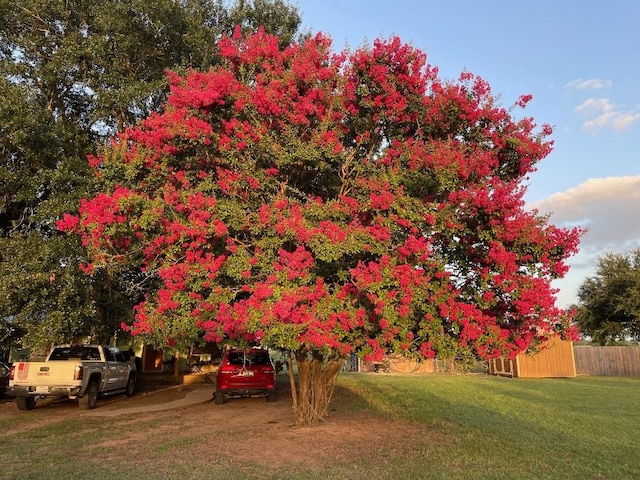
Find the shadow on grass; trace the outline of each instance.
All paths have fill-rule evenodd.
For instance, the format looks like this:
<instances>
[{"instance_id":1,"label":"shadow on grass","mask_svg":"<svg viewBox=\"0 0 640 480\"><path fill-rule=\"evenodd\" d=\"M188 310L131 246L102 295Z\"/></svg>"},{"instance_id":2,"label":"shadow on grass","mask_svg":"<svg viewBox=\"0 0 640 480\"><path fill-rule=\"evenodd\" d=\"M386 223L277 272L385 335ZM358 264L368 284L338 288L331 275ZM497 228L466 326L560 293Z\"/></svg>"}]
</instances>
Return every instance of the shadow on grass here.
<instances>
[{"instance_id":1,"label":"shadow on grass","mask_svg":"<svg viewBox=\"0 0 640 480\"><path fill-rule=\"evenodd\" d=\"M640 392L640 381L601 379L509 379L484 375L441 375L409 376L355 374L341 377L334 407L368 411L372 414L401 419L434 427L451 440L445 450L437 448L441 463L459 466L467 470L468 478L607 478L638 478L640 442L636 434L640 426L640 416L637 409L637 399ZM483 471L488 476L468 474Z\"/></svg>"}]
</instances>

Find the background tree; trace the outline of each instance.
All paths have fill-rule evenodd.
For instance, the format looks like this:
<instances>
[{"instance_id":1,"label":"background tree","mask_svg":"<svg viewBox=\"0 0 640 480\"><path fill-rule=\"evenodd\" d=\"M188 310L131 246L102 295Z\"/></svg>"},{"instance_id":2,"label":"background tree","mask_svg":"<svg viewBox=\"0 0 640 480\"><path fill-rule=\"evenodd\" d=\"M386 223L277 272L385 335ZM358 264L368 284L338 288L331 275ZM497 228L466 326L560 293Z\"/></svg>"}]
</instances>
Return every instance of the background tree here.
<instances>
[{"instance_id":1,"label":"background tree","mask_svg":"<svg viewBox=\"0 0 640 480\"><path fill-rule=\"evenodd\" d=\"M598 259L595 275L586 279L579 288L578 293L579 302L577 308L576 320L580 330L583 334L591 337L592 341L601 345L613 344L629 340L640 341L640 326L639 322L640 314L640 248L626 254L608 253Z\"/></svg>"},{"instance_id":2,"label":"background tree","mask_svg":"<svg viewBox=\"0 0 640 480\"><path fill-rule=\"evenodd\" d=\"M301 21L298 11L288 3L282 0L255 0L251 1L237 0L229 9L229 14L224 20L224 28L219 29L230 35L236 26L240 26L243 34L248 34L262 28L267 32L277 36L279 40L279 47L284 48L293 42L298 34Z\"/></svg>"},{"instance_id":3,"label":"background tree","mask_svg":"<svg viewBox=\"0 0 640 480\"><path fill-rule=\"evenodd\" d=\"M95 316L91 307L91 281L79 269L79 260L85 261L86 257L78 239L61 237L53 224L64 209L78 204L76 199L90 193L91 175L86 161L79 155L88 145L88 138L76 129L62 126L38 102L28 86L0 79L0 93L4 100L0 106L0 242L0 318L13 324L32 324L34 328L25 328L24 343L39 346L73 338L82 324Z\"/></svg>"},{"instance_id":4,"label":"background tree","mask_svg":"<svg viewBox=\"0 0 640 480\"><path fill-rule=\"evenodd\" d=\"M109 136L147 116L164 102L168 88L165 69L185 71L190 67L205 69L219 61L214 40L224 33L231 33L236 23L249 29L262 19L269 19L268 28L290 42L301 22L296 9L280 0L247 1L230 3L219 0L159 0L155 2L111 0L26 0L19 2L0 0L0 123L0 318L26 328L25 343L33 347L46 346L54 342L68 341L78 334L93 333L96 339L108 339L125 319L132 320L132 306L140 300L140 273L124 265L117 272L97 271L90 279L79 271L87 253L77 239L61 237L52 224L63 212L78 209L79 199L95 193L96 182L86 157L97 152Z\"/></svg>"},{"instance_id":5,"label":"background tree","mask_svg":"<svg viewBox=\"0 0 640 480\"><path fill-rule=\"evenodd\" d=\"M170 74L171 92L165 110L122 134L93 164L107 189L82 202L79 215L66 215L59 223L60 229L78 232L92 255L89 269L122 263L136 265L159 285L138 306L130 331L150 341L187 345L204 332L207 341L239 345L257 343L289 351L298 368L297 386L289 367L297 423L310 424L325 416L337 375L347 356L355 352L372 361L391 351L426 358L462 355L483 358L517 354L557 333L572 334L567 314L556 307L550 281L566 273L565 259L576 251L580 231L557 228L524 207L522 180L550 150L548 126L536 133L532 119L513 120L508 111L496 105L487 83L465 72L458 82L442 82L421 52L392 37L351 53L333 54L329 38L319 35L281 50L277 38L263 32L243 38L239 32L218 42L222 64L206 73ZM523 107L530 97L521 97L516 104Z\"/></svg>"}]
</instances>

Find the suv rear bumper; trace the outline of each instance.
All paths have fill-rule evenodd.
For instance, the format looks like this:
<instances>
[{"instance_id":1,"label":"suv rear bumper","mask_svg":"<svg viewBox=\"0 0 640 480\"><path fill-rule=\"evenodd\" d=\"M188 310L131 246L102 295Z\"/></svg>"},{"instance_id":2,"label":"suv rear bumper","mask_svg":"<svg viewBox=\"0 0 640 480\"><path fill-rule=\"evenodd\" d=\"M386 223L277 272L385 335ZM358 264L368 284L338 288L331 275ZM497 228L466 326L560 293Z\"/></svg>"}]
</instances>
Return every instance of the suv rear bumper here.
<instances>
[{"instance_id":1,"label":"suv rear bumper","mask_svg":"<svg viewBox=\"0 0 640 480\"><path fill-rule=\"evenodd\" d=\"M261 396L269 395L275 391L275 388L271 389L245 389L239 388L229 389L219 388L219 390L223 395L228 396L244 397Z\"/></svg>"}]
</instances>

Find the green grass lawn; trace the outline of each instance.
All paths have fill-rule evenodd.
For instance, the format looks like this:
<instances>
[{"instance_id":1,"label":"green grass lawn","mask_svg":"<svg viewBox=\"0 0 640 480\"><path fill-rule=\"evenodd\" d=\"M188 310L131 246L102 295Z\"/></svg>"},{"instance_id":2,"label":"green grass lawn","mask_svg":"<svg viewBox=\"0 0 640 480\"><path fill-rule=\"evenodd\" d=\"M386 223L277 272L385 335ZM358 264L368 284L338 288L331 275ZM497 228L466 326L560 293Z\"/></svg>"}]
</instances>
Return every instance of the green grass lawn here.
<instances>
[{"instance_id":1,"label":"green grass lawn","mask_svg":"<svg viewBox=\"0 0 640 480\"><path fill-rule=\"evenodd\" d=\"M441 443L424 441L424 455L411 455L412 470L405 470L402 478L573 479L640 479L640 378L582 377L570 379L512 379L488 376L446 376L404 377L356 376L343 378L342 385L357 392L361 399L353 408L362 408L381 414L433 426L444 435L445 441Z\"/></svg>"},{"instance_id":2,"label":"green grass lawn","mask_svg":"<svg viewBox=\"0 0 640 480\"><path fill-rule=\"evenodd\" d=\"M330 417L332 423L356 419L379 419L396 429L406 428L406 433L390 453L358 449L356 454L317 464L289 466L277 469L254 460L245 464L217 452L222 434L227 441L241 440L247 432L224 432L224 425L211 425L210 436L189 437L189 424L200 421L187 410L178 413L162 412L139 421L125 416L99 419L68 415L59 422L44 408L29 412L11 413L0 418L0 479L58 478L75 479L94 478L123 479L323 479L610 479L640 479L640 378L582 377L567 379L510 379L483 375L453 376L440 375L402 376L379 374L343 374L338 383ZM214 406L205 405L192 410L202 415ZM309 436L325 430L310 428L303 431ZM251 409L240 403L244 415L251 415ZM208 451L206 456L195 455L197 451ZM281 429L293 429L292 425L282 425Z\"/></svg>"}]
</instances>

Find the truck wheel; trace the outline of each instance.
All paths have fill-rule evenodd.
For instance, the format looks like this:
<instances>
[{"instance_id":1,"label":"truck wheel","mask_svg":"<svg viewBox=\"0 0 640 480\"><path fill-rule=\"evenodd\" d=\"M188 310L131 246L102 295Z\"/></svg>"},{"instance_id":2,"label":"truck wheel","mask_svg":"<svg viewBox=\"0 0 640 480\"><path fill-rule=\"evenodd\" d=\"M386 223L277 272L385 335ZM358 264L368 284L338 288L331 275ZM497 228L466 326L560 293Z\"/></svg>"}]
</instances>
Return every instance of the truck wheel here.
<instances>
[{"instance_id":1,"label":"truck wheel","mask_svg":"<svg viewBox=\"0 0 640 480\"><path fill-rule=\"evenodd\" d=\"M132 373L129 377L127 383L125 387L125 392L127 397L131 397L133 396L135 392L136 382L136 375Z\"/></svg>"},{"instance_id":2,"label":"truck wheel","mask_svg":"<svg viewBox=\"0 0 640 480\"><path fill-rule=\"evenodd\" d=\"M87 388L84 396L78 399L78 404L81 409L85 410L89 410L94 408L97 400L98 394L98 385L95 381L91 381Z\"/></svg>"},{"instance_id":3,"label":"truck wheel","mask_svg":"<svg viewBox=\"0 0 640 480\"><path fill-rule=\"evenodd\" d=\"M220 391L215 391L214 397L214 401L216 405L224 404L224 396L222 392Z\"/></svg>"},{"instance_id":4,"label":"truck wheel","mask_svg":"<svg viewBox=\"0 0 640 480\"><path fill-rule=\"evenodd\" d=\"M16 405L19 410L31 410L35 408L36 402L36 398L31 396L26 396L24 397L16 397Z\"/></svg>"}]
</instances>

